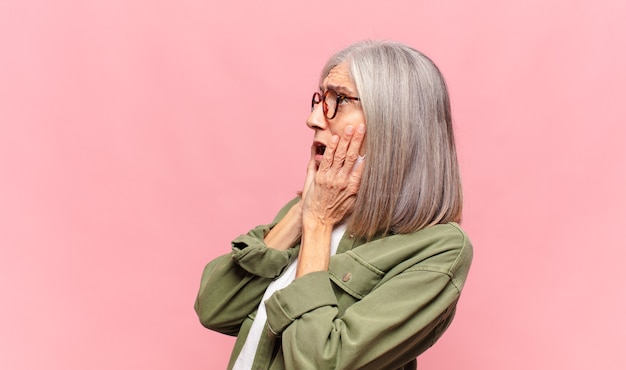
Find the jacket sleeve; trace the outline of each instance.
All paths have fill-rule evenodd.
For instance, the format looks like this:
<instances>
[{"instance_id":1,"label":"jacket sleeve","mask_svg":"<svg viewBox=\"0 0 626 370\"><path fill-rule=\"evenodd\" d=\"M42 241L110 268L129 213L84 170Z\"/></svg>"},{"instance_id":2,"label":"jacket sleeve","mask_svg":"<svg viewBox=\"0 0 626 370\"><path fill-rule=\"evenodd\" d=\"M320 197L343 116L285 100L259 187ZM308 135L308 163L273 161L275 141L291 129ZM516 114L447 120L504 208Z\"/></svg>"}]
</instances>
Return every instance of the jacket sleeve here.
<instances>
[{"instance_id":1,"label":"jacket sleeve","mask_svg":"<svg viewBox=\"0 0 626 370\"><path fill-rule=\"evenodd\" d=\"M295 202L293 201L282 209L272 224L259 226L233 240L231 252L221 256L208 263L204 269L199 290L194 306L196 312L202 325L210 329L229 335L237 335L240 327L245 318L256 310L265 291L270 282L280 275L297 254L299 248L294 248L284 251L268 248L263 240L267 233Z\"/></svg>"},{"instance_id":2,"label":"jacket sleeve","mask_svg":"<svg viewBox=\"0 0 626 370\"><path fill-rule=\"evenodd\" d=\"M416 264L384 282L351 306L340 317L331 273L325 271L311 273L298 278L289 286L273 294L266 302L269 329L272 334L282 337L283 352L285 368L304 369L369 369L398 368L412 360L432 345L449 325L453 317L462 284L455 275L455 269L468 270L471 257L471 247L465 250L470 256L455 258L456 264L466 265L444 268L432 260L425 264Z\"/></svg>"}]
</instances>

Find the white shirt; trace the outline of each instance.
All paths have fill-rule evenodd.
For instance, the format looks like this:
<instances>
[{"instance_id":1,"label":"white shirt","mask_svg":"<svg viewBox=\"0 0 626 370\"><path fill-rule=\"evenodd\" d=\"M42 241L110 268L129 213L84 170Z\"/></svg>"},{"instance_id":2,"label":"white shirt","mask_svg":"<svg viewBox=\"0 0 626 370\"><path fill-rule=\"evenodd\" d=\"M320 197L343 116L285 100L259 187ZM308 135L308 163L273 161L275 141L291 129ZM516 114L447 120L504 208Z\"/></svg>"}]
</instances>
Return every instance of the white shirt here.
<instances>
[{"instance_id":1,"label":"white shirt","mask_svg":"<svg viewBox=\"0 0 626 370\"><path fill-rule=\"evenodd\" d=\"M295 279L298 259L297 256L292 263L287 268L281 276L269 284L258 307L257 313L243 347L233 367L234 370L247 370L251 369L259 342L267 319L267 313L265 307L265 301L275 292L288 286ZM346 224L336 225L331 236L330 255L335 255L340 240L345 232L346 228Z\"/></svg>"}]
</instances>

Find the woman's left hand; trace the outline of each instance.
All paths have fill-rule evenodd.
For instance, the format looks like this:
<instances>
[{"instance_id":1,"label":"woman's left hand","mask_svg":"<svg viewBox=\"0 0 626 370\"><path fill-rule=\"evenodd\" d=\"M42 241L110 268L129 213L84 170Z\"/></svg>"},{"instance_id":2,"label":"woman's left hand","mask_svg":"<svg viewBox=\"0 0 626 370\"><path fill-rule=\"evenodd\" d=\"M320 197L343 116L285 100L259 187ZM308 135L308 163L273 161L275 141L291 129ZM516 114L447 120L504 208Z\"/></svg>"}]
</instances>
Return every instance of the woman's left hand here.
<instances>
[{"instance_id":1,"label":"woman's left hand","mask_svg":"<svg viewBox=\"0 0 626 370\"><path fill-rule=\"evenodd\" d=\"M322 160L317 171L314 164L310 163L303 193L303 221L305 226L309 223L320 223L330 227L342 221L352 211L355 201L356 194L359 188L363 170L363 165L357 162L360 150L363 143L365 132L365 124L360 124L356 129L352 126L347 126L341 137L334 135L327 146Z\"/></svg>"}]
</instances>

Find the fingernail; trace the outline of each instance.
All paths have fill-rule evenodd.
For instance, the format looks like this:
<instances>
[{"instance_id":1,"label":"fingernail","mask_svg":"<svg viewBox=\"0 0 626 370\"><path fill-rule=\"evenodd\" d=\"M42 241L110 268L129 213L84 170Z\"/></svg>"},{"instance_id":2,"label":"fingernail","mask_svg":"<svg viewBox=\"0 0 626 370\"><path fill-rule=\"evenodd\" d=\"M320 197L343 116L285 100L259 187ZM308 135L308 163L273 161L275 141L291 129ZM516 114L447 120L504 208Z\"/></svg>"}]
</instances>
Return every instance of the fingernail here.
<instances>
[{"instance_id":1,"label":"fingernail","mask_svg":"<svg viewBox=\"0 0 626 370\"><path fill-rule=\"evenodd\" d=\"M332 136L331 140L333 143L337 143L339 141L339 137L335 135L333 136Z\"/></svg>"},{"instance_id":2,"label":"fingernail","mask_svg":"<svg viewBox=\"0 0 626 370\"><path fill-rule=\"evenodd\" d=\"M355 131L354 130L353 126L349 125L348 125L345 130L345 131L347 134L351 134Z\"/></svg>"},{"instance_id":3,"label":"fingernail","mask_svg":"<svg viewBox=\"0 0 626 370\"><path fill-rule=\"evenodd\" d=\"M364 133L365 129L365 125L363 124L359 124L358 129L357 129L359 133Z\"/></svg>"}]
</instances>

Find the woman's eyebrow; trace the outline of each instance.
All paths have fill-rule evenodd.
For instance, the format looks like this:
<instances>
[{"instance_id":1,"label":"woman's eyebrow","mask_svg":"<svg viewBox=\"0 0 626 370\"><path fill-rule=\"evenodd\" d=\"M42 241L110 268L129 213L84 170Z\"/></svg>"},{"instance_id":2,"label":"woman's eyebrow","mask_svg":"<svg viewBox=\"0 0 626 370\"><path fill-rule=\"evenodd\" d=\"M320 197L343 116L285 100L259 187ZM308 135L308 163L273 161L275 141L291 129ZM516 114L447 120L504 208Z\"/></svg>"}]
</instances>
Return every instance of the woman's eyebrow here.
<instances>
[{"instance_id":1,"label":"woman's eyebrow","mask_svg":"<svg viewBox=\"0 0 626 370\"><path fill-rule=\"evenodd\" d=\"M327 84L327 89L333 90L337 92L344 92L349 94L353 94L354 92L350 88L340 85L333 85L329 84L328 86ZM320 86L320 91L323 91L321 87Z\"/></svg>"}]
</instances>

